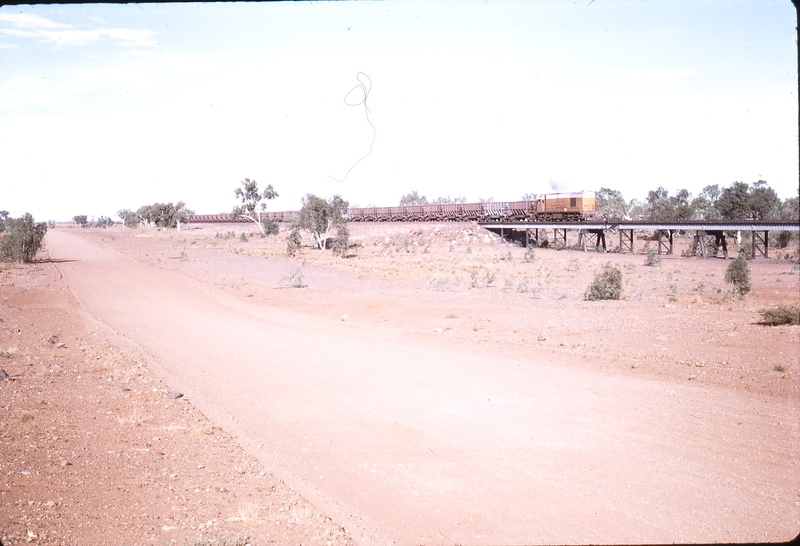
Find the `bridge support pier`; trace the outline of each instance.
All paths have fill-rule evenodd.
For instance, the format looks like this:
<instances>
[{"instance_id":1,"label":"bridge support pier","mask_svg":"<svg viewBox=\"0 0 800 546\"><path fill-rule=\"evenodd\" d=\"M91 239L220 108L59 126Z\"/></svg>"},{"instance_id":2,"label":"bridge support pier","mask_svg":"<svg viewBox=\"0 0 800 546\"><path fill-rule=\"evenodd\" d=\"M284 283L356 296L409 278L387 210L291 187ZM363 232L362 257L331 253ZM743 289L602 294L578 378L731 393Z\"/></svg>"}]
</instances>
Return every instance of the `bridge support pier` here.
<instances>
[{"instance_id":1,"label":"bridge support pier","mask_svg":"<svg viewBox=\"0 0 800 546\"><path fill-rule=\"evenodd\" d=\"M720 230L698 230L695 236L693 245L694 249L699 244L702 259L708 258L713 248L713 257L715 257L721 247L725 259L729 258L726 239L724 231ZM712 236L715 239L711 241Z\"/></svg>"},{"instance_id":2,"label":"bridge support pier","mask_svg":"<svg viewBox=\"0 0 800 546\"><path fill-rule=\"evenodd\" d=\"M619 242L620 253L628 252L629 254L634 252L633 242L634 238L634 229L620 229L619 234L620 244Z\"/></svg>"},{"instance_id":3,"label":"bridge support pier","mask_svg":"<svg viewBox=\"0 0 800 546\"><path fill-rule=\"evenodd\" d=\"M661 255L663 250L665 254L669 255L673 255L673 230L669 229L659 229L656 234L658 245L658 254Z\"/></svg>"},{"instance_id":4,"label":"bridge support pier","mask_svg":"<svg viewBox=\"0 0 800 546\"><path fill-rule=\"evenodd\" d=\"M600 229L581 229L579 233L579 245L583 246L583 251L587 253L587 243L594 243L595 249L597 252L602 247L602 252L607 252L607 249L605 239L604 230Z\"/></svg>"},{"instance_id":5,"label":"bridge support pier","mask_svg":"<svg viewBox=\"0 0 800 546\"><path fill-rule=\"evenodd\" d=\"M526 229L525 232L526 238L525 243L525 247L530 248L532 244L535 248L539 248L539 231L538 227L533 229Z\"/></svg>"},{"instance_id":6,"label":"bridge support pier","mask_svg":"<svg viewBox=\"0 0 800 546\"><path fill-rule=\"evenodd\" d=\"M553 245L556 250L560 250L567 247L567 228L554 228L554 243Z\"/></svg>"},{"instance_id":7,"label":"bridge support pier","mask_svg":"<svg viewBox=\"0 0 800 546\"><path fill-rule=\"evenodd\" d=\"M761 233L763 232L753 230L752 233L752 259L761 256L768 259L768 247L769 241L768 239L769 231L765 230L762 237Z\"/></svg>"}]
</instances>

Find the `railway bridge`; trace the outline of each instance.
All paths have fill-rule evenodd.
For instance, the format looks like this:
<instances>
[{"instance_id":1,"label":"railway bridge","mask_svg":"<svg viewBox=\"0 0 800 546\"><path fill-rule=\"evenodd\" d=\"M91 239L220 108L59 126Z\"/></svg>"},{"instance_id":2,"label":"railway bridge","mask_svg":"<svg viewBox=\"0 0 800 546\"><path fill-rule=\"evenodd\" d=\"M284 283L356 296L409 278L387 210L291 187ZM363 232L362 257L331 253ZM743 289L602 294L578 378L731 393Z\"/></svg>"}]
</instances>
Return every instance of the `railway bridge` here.
<instances>
[{"instance_id":1,"label":"railway bridge","mask_svg":"<svg viewBox=\"0 0 800 546\"><path fill-rule=\"evenodd\" d=\"M710 256L709 249L721 249L725 258L728 258L726 232L737 231L752 231L750 255L754 258L760 257L769 258L769 231L800 231L800 220L796 222L784 221L684 221L662 222L622 221L533 222L528 221L508 222L496 222L488 221L478 222L482 227L497 234L506 239L524 243L526 247L538 247L541 239L549 229L553 231L553 246L559 250L567 247L567 230L579 230L579 244L586 252L591 245L595 250L606 252L606 231L617 232L619 237L619 252L624 253L634 253L634 230L654 230L657 243L658 254L673 254L674 233L679 232L695 231L694 245L704 259Z\"/></svg>"}]
</instances>

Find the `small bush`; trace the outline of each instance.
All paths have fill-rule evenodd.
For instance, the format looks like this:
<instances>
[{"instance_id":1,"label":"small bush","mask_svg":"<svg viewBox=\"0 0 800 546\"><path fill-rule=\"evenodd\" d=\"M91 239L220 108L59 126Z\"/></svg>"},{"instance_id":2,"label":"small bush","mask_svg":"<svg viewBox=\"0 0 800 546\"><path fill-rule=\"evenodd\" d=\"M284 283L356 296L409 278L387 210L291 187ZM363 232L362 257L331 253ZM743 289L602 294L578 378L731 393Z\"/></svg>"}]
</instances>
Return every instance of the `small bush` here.
<instances>
[{"instance_id":1,"label":"small bush","mask_svg":"<svg viewBox=\"0 0 800 546\"><path fill-rule=\"evenodd\" d=\"M243 243L247 243L248 241L248 239L244 231L240 234L239 241Z\"/></svg>"},{"instance_id":2,"label":"small bush","mask_svg":"<svg viewBox=\"0 0 800 546\"><path fill-rule=\"evenodd\" d=\"M533 248L534 247L529 247L523 257L523 262L526 263L533 263L535 260L535 252Z\"/></svg>"},{"instance_id":3,"label":"small bush","mask_svg":"<svg viewBox=\"0 0 800 546\"><path fill-rule=\"evenodd\" d=\"M265 218L262 222L262 225L264 229L264 235L262 236L276 235L279 233L280 229L279 223L269 218Z\"/></svg>"},{"instance_id":4,"label":"small bush","mask_svg":"<svg viewBox=\"0 0 800 546\"><path fill-rule=\"evenodd\" d=\"M751 275L749 266L744 253L740 253L727 268L724 279L728 283L732 284L736 293L742 298L751 290L750 279Z\"/></svg>"},{"instance_id":5,"label":"small bush","mask_svg":"<svg viewBox=\"0 0 800 546\"><path fill-rule=\"evenodd\" d=\"M294 272L282 278L281 281L284 286L295 288L303 288L307 287L304 281L304 275L300 266Z\"/></svg>"},{"instance_id":6,"label":"small bush","mask_svg":"<svg viewBox=\"0 0 800 546\"><path fill-rule=\"evenodd\" d=\"M47 223L35 223L32 215L27 213L18 219L7 219L5 223L6 233L0 240L0 261L9 262L31 262L42 245L47 229Z\"/></svg>"},{"instance_id":7,"label":"small bush","mask_svg":"<svg viewBox=\"0 0 800 546\"><path fill-rule=\"evenodd\" d=\"M596 274L594 279L588 288L585 294L585 299L592 301L601 300L620 300L622 291L622 273L614 264L607 263L600 272Z\"/></svg>"},{"instance_id":8,"label":"small bush","mask_svg":"<svg viewBox=\"0 0 800 546\"><path fill-rule=\"evenodd\" d=\"M331 242L330 247L334 255L341 257L345 257L349 247L349 229L345 223L338 225L336 235Z\"/></svg>"},{"instance_id":9,"label":"small bush","mask_svg":"<svg viewBox=\"0 0 800 546\"><path fill-rule=\"evenodd\" d=\"M771 326L784 325L795 325L800 324L800 308L792 305L779 305L778 307L772 308L765 308L758 310L762 317L762 324Z\"/></svg>"},{"instance_id":10,"label":"small bush","mask_svg":"<svg viewBox=\"0 0 800 546\"><path fill-rule=\"evenodd\" d=\"M658 254L656 250L653 249L648 252L644 265L647 266L653 267L661 265L663 259Z\"/></svg>"},{"instance_id":11,"label":"small bush","mask_svg":"<svg viewBox=\"0 0 800 546\"><path fill-rule=\"evenodd\" d=\"M300 249L302 244L302 240L300 232L299 227L295 226L290 232L287 236L287 255L293 257Z\"/></svg>"}]
</instances>

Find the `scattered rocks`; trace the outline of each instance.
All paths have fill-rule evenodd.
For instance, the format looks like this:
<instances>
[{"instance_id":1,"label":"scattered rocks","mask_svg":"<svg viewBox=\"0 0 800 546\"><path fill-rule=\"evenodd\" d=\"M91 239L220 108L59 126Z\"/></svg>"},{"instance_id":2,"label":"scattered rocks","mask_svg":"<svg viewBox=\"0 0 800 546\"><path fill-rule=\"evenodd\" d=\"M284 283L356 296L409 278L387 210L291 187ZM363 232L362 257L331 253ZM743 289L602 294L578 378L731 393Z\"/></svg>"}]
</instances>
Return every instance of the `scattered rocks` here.
<instances>
[{"instance_id":1,"label":"scattered rocks","mask_svg":"<svg viewBox=\"0 0 800 546\"><path fill-rule=\"evenodd\" d=\"M2 369L0 369L0 380L10 381L12 378Z\"/></svg>"},{"instance_id":2,"label":"scattered rocks","mask_svg":"<svg viewBox=\"0 0 800 546\"><path fill-rule=\"evenodd\" d=\"M181 398L185 395L184 394L180 392L172 390L170 390L166 392L166 397L167 397L171 399L177 399Z\"/></svg>"},{"instance_id":3,"label":"scattered rocks","mask_svg":"<svg viewBox=\"0 0 800 546\"><path fill-rule=\"evenodd\" d=\"M549 337L543 334L539 334L537 339L539 340L537 341L547 341Z\"/></svg>"}]
</instances>

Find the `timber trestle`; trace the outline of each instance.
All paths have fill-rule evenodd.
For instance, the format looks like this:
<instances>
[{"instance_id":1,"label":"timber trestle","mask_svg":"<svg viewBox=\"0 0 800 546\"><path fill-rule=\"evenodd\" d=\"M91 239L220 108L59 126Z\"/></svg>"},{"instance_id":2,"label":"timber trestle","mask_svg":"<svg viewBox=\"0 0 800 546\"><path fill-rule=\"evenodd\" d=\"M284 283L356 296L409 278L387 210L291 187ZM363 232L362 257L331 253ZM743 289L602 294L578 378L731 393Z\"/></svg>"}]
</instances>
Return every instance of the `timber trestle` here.
<instances>
[{"instance_id":1,"label":"timber trestle","mask_svg":"<svg viewBox=\"0 0 800 546\"><path fill-rule=\"evenodd\" d=\"M769 258L769 231L800 231L800 222L764 222L695 221L691 222L547 222L479 222L481 226L508 240L514 241L527 247L539 247L547 244L546 230L553 230L552 246L558 250L570 248L568 244L568 230L578 230L577 248L587 252L590 248L600 252L608 252L605 231L619 231L619 246L616 251L623 253L634 253L634 230L652 231L657 242L658 254L672 255L674 251L674 233L695 231L690 256L698 255L704 258L715 258L722 250L722 257L729 258L726 234L738 231L748 231L752 233L750 253L751 258Z\"/></svg>"}]
</instances>

